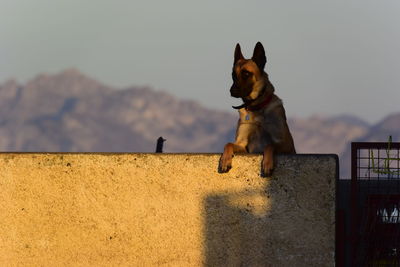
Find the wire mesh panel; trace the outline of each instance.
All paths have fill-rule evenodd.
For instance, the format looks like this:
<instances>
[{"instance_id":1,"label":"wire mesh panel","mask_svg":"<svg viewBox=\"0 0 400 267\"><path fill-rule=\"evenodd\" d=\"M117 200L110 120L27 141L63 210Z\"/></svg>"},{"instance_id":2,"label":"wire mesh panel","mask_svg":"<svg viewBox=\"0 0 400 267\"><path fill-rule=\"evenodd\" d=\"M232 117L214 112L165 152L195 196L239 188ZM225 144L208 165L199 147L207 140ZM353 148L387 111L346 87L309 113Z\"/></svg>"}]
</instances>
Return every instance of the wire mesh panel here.
<instances>
[{"instance_id":1,"label":"wire mesh panel","mask_svg":"<svg viewBox=\"0 0 400 267\"><path fill-rule=\"evenodd\" d=\"M400 266L400 143L392 143L390 139L388 143L364 143L360 142L352 143L352 170L351 193L351 212L352 266Z\"/></svg>"}]
</instances>

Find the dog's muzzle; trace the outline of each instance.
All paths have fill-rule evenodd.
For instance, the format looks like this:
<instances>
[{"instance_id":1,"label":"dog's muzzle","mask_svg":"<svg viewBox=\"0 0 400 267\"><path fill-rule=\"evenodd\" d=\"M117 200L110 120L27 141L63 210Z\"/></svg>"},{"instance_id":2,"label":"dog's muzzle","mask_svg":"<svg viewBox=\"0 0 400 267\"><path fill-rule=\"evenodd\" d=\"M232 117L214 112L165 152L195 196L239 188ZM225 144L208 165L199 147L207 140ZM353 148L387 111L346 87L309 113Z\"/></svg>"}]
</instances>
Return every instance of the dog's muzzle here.
<instances>
[{"instance_id":1,"label":"dog's muzzle","mask_svg":"<svg viewBox=\"0 0 400 267\"><path fill-rule=\"evenodd\" d=\"M245 97L243 94L242 90L239 89L239 88L234 85L232 85L230 89L230 92L231 96L236 98Z\"/></svg>"}]
</instances>

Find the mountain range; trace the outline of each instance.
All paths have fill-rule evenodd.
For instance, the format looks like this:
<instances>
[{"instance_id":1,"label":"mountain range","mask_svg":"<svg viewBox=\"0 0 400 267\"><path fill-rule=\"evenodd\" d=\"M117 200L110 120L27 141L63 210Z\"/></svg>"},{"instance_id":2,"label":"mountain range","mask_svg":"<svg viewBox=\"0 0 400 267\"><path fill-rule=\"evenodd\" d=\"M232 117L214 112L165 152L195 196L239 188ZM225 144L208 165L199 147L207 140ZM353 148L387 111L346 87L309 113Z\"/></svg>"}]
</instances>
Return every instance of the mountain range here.
<instances>
[{"instance_id":1,"label":"mountain range","mask_svg":"<svg viewBox=\"0 0 400 267\"><path fill-rule=\"evenodd\" d=\"M144 87L131 87L123 89L112 88L84 75L74 68L52 75L42 74L23 85L14 80L10 80L0 85L0 151L10 151L77 152L154 152L157 138L162 135L167 140L164 146L164 152L206 152L221 153L225 143L234 139L237 114L209 109L202 106L195 101L181 100L167 93ZM298 153L333 153L340 155L341 177L349 177L349 150L351 141L386 141L390 134L395 142L400 138L400 113L391 114L375 125L370 125L361 119L351 115L333 116L314 116L307 118L289 118L289 126L293 135Z\"/></svg>"}]
</instances>

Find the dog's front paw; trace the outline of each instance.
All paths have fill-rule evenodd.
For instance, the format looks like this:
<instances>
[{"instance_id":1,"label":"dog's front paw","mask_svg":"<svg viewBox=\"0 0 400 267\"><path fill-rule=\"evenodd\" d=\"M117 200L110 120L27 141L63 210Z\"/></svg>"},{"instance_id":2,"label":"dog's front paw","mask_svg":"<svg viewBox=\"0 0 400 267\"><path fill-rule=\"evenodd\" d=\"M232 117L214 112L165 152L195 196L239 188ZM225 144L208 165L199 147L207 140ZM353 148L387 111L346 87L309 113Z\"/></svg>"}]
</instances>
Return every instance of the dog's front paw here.
<instances>
[{"instance_id":1,"label":"dog's front paw","mask_svg":"<svg viewBox=\"0 0 400 267\"><path fill-rule=\"evenodd\" d=\"M270 177L272 175L273 169L273 160L269 158L264 157L262 161L261 172L261 176L264 177Z\"/></svg>"},{"instance_id":2,"label":"dog's front paw","mask_svg":"<svg viewBox=\"0 0 400 267\"><path fill-rule=\"evenodd\" d=\"M220 159L219 162L218 172L221 173L225 173L229 171L232 167L232 156L227 155L223 154Z\"/></svg>"}]
</instances>

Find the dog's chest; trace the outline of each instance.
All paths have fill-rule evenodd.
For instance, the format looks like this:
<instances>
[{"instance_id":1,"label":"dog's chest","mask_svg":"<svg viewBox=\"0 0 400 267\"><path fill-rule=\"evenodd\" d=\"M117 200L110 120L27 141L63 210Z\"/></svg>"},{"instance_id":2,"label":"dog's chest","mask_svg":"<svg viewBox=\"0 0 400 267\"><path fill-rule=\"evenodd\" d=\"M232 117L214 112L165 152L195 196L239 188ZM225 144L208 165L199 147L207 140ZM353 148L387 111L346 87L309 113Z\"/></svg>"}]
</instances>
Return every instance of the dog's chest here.
<instances>
[{"instance_id":1,"label":"dog's chest","mask_svg":"<svg viewBox=\"0 0 400 267\"><path fill-rule=\"evenodd\" d=\"M273 112L255 112L249 111L243 108L239 110L240 117L236 134L236 143L241 145L247 148L248 152L252 153L257 153L262 152L265 146L269 143L278 141L274 139L279 139L279 136L275 136L276 129L279 125L279 118L277 118Z\"/></svg>"},{"instance_id":2,"label":"dog's chest","mask_svg":"<svg viewBox=\"0 0 400 267\"><path fill-rule=\"evenodd\" d=\"M248 124L261 126L261 123L262 125L264 119L261 113L257 112L252 112L243 108L239 110L239 116L240 114L239 123L242 124Z\"/></svg>"}]
</instances>

